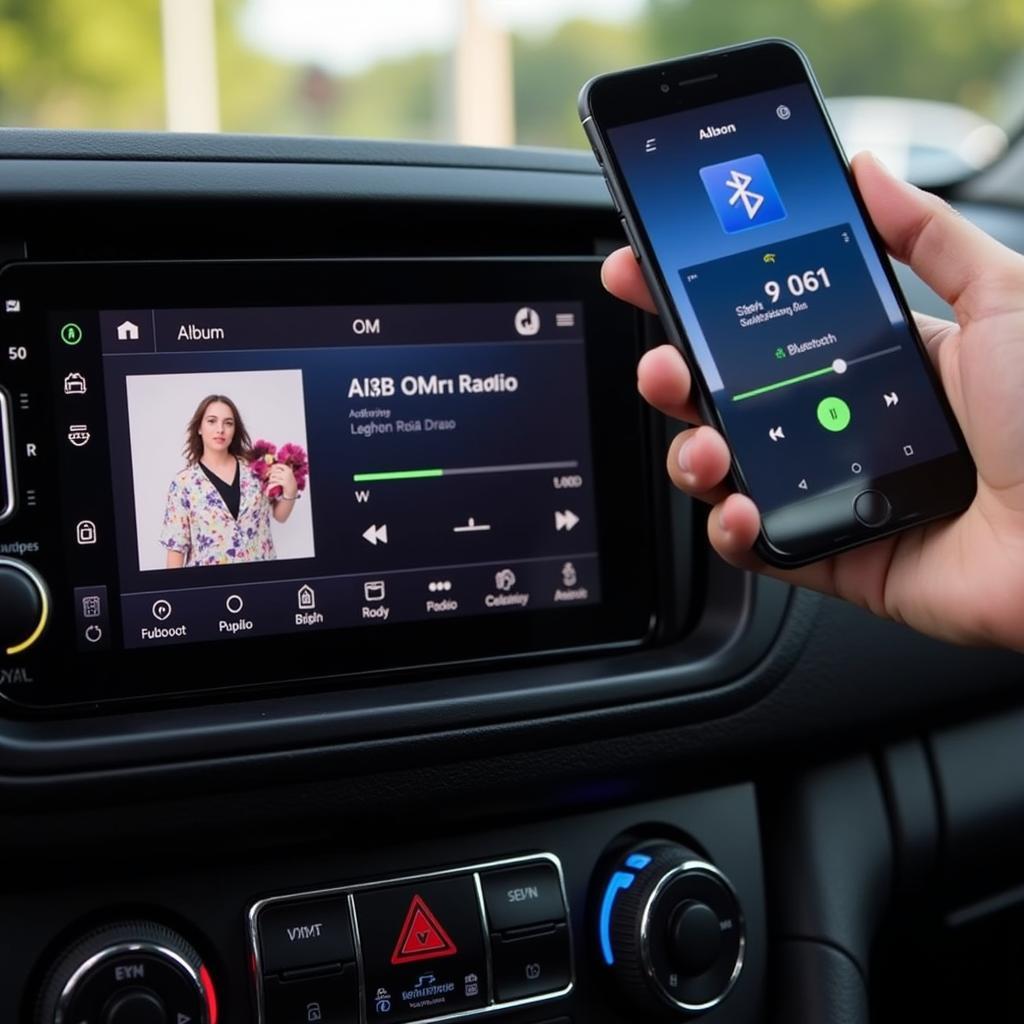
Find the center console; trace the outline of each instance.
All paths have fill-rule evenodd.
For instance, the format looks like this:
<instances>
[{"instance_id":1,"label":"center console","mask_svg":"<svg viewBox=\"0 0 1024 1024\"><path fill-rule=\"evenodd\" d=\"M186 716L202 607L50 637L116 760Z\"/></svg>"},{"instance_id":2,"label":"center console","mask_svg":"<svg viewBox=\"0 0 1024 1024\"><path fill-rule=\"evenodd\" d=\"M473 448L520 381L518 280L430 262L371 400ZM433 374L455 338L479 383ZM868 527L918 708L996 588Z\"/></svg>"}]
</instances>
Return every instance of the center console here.
<instances>
[{"instance_id":1,"label":"center console","mask_svg":"<svg viewBox=\"0 0 1024 1024\"><path fill-rule=\"evenodd\" d=\"M758 1019L765 969L765 924L759 860L748 853L758 837L753 787L733 786L684 797L514 827L477 828L472 834L422 836L405 820L391 834L374 836L375 871L368 872L365 852L340 842L295 848L286 865L239 849L225 873L225 850L196 850L188 863L164 861L154 849L150 868L170 868L166 892L155 901L130 866L131 852L111 850L107 867L93 872L87 887L71 879L51 879L46 896L30 881L0 904L0 933L21 936L5 962L11 976L28 979L24 1024L117 1024L163 1020L186 1024L400 1024L495 1020L508 1024L615 1024L629 1020L752 1023ZM57 945L45 941L64 921L71 925ZM452 863L440 859L458 846L466 859Z\"/></svg>"}]
</instances>

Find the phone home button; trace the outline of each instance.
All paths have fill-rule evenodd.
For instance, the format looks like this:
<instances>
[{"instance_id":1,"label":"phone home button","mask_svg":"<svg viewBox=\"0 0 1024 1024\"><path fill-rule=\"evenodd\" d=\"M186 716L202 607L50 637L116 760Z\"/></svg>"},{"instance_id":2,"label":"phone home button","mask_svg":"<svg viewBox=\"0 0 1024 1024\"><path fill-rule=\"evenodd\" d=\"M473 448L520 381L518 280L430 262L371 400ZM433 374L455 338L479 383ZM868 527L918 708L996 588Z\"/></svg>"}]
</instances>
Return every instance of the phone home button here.
<instances>
[{"instance_id":1,"label":"phone home button","mask_svg":"<svg viewBox=\"0 0 1024 1024\"><path fill-rule=\"evenodd\" d=\"M890 502L882 492L868 489L857 495L853 502L853 510L856 517L864 526L875 528L882 526L889 520L892 510Z\"/></svg>"}]
</instances>

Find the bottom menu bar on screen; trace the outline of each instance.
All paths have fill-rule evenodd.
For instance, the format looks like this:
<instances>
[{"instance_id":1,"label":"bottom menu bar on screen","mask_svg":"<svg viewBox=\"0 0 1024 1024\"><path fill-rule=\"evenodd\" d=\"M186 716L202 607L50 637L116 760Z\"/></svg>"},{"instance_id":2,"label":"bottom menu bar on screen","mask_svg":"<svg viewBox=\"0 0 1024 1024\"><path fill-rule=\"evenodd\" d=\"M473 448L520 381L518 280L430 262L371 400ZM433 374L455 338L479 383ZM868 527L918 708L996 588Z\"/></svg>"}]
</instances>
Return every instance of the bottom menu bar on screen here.
<instances>
[{"instance_id":1,"label":"bottom menu bar on screen","mask_svg":"<svg viewBox=\"0 0 1024 1024\"><path fill-rule=\"evenodd\" d=\"M129 648L276 634L311 629L335 629L479 614L486 615L595 603L600 600L597 553L589 552L567 556L352 576L338 576L126 594L122 595L125 646Z\"/></svg>"}]
</instances>

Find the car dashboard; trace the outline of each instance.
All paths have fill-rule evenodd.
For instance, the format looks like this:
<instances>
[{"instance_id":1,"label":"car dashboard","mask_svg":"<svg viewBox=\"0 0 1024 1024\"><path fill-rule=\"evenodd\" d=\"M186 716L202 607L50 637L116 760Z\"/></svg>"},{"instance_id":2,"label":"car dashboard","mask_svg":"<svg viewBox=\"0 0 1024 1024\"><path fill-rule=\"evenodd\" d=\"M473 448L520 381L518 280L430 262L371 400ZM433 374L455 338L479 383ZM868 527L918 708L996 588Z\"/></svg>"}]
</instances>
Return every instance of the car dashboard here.
<instances>
[{"instance_id":1,"label":"car dashboard","mask_svg":"<svg viewBox=\"0 0 1024 1024\"><path fill-rule=\"evenodd\" d=\"M628 1021L888 1021L925 1009L1019 1016L1024 994L1006 964L1020 945L1024 784L1019 768L1021 656L942 645L844 603L726 567L707 547L704 509L672 490L661 467L676 425L642 407L632 376L638 354L660 340L657 321L614 303L599 287L600 259L624 240L597 164L580 153L334 140L5 130L0 136L2 301L5 490L0 549L5 650L0 672L0 1020L29 1024L200 1024L492 1020L509 1024L615 1024ZM255 430L301 449L309 477L266 565L168 569L155 545L172 464L196 396L233 391ZM1021 249L1024 215L1010 206L953 197L964 214ZM941 313L921 283L903 274L911 306ZM938 965L956 985L930 985Z\"/></svg>"}]
</instances>

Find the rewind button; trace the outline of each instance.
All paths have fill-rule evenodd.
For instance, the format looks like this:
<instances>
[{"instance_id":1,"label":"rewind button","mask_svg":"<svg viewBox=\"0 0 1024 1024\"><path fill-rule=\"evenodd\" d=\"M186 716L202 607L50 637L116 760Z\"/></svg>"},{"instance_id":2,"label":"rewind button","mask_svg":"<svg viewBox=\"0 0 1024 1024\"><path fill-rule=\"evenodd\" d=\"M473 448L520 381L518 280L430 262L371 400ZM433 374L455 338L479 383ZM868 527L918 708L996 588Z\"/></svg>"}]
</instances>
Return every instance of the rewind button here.
<instances>
[{"instance_id":1,"label":"rewind button","mask_svg":"<svg viewBox=\"0 0 1024 1024\"><path fill-rule=\"evenodd\" d=\"M373 524L362 533L362 537L368 542L374 546L381 544L387 545L388 541L388 526L385 524L379 526Z\"/></svg>"}]
</instances>

